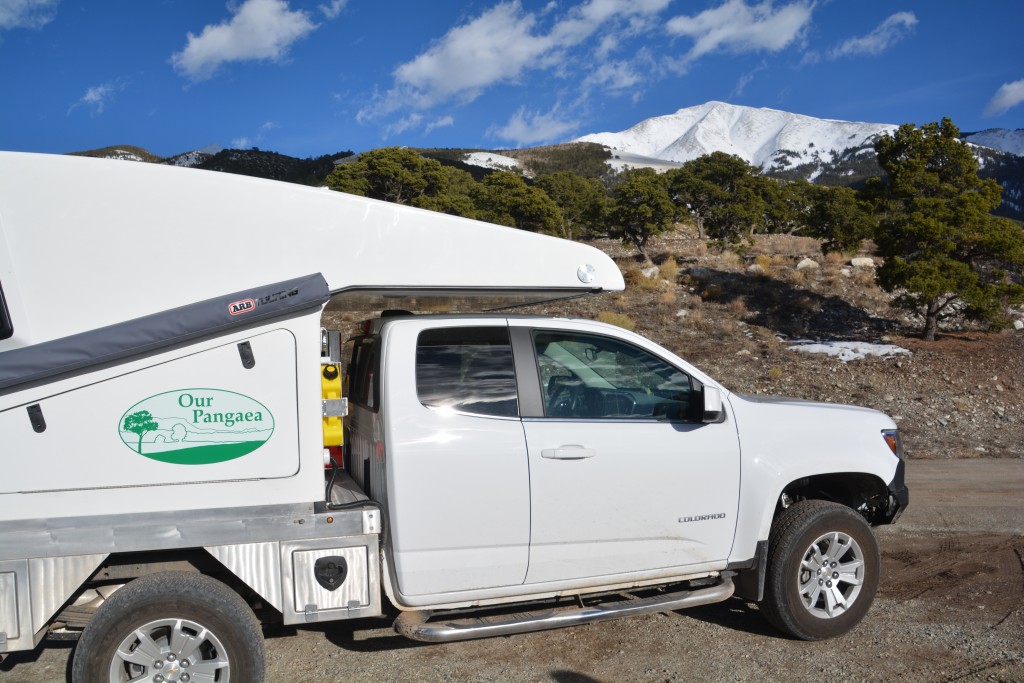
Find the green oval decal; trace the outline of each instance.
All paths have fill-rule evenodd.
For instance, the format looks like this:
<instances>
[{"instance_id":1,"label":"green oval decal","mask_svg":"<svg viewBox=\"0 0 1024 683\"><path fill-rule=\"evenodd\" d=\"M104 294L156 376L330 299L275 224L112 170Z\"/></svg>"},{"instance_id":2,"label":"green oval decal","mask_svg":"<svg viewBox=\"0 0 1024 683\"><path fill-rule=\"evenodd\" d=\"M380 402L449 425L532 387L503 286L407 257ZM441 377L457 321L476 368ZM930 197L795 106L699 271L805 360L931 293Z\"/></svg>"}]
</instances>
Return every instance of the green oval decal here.
<instances>
[{"instance_id":1,"label":"green oval decal","mask_svg":"<svg viewBox=\"0 0 1024 683\"><path fill-rule=\"evenodd\" d=\"M139 455L162 462L187 465L199 465L223 462L242 457L256 450L270 438L274 429L274 419L269 410L260 402L243 394L219 389L192 388L170 391L155 395L138 402L126 411L119 421L119 433L124 444Z\"/></svg>"}]
</instances>

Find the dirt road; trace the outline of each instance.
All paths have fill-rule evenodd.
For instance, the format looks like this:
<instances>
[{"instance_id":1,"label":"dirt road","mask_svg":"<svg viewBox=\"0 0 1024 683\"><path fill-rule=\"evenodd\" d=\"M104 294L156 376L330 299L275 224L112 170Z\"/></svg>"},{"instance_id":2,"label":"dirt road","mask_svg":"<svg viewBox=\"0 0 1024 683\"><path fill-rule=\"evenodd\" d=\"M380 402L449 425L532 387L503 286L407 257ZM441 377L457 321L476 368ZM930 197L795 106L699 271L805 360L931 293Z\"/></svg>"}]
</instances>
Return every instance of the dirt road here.
<instances>
[{"instance_id":1,"label":"dirt road","mask_svg":"<svg viewBox=\"0 0 1024 683\"><path fill-rule=\"evenodd\" d=\"M913 504L896 525L878 530L884 569L879 597L863 623L852 633L835 641L808 643L788 640L767 626L752 607L738 600L682 612L639 617L558 631L443 645L423 645L405 641L391 631L389 620L329 624L313 630L276 630L268 636L268 681L553 681L557 683L608 683L622 681L835 681L858 680L951 681L1024 681L1024 459L910 461L907 474ZM52 683L64 680L73 644L47 641L38 651L10 655L0 666L1 683Z\"/></svg>"}]
</instances>

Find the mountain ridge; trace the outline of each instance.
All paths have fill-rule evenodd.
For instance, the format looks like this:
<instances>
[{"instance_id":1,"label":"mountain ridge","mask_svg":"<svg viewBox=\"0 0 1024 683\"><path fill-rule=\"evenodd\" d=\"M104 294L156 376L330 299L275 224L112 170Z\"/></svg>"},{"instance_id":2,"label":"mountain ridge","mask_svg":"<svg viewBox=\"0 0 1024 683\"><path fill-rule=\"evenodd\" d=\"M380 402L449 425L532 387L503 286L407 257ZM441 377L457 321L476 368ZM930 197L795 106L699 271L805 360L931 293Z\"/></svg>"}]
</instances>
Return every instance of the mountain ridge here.
<instances>
[{"instance_id":1,"label":"mountain ridge","mask_svg":"<svg viewBox=\"0 0 1024 683\"><path fill-rule=\"evenodd\" d=\"M640 121L624 131L589 134L558 145L512 150L448 149L418 149L421 154L470 171L475 176L492 172L496 155L518 158L521 172L529 176L570 168L576 172L599 178L605 164L615 170L646 166L663 171L717 150L737 155L774 177L785 179L803 178L819 184L858 187L865 180L882 172L875 159L874 143L878 136L897 130L896 124L854 122L819 118L768 108L755 108L713 101ZM122 145L73 154L169 164L220 171L312 185L321 184L339 160L354 156L352 151L301 159L261 149L222 149L213 145L162 159L137 146ZM1024 130L990 129L961 135L962 139L971 144L979 161L981 178L993 177L1004 187L1003 202L997 213L1024 221ZM567 149L592 144L594 152L579 155ZM573 155L583 157L583 161L568 161Z\"/></svg>"}]
</instances>

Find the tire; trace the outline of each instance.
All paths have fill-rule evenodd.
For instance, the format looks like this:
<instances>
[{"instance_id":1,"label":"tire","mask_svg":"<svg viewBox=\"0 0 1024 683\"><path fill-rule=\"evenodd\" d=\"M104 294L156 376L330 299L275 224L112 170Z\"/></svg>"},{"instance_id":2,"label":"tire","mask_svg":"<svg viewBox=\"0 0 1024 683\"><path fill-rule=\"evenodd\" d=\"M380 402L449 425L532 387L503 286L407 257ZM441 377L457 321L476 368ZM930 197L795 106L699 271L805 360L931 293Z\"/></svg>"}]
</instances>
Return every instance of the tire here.
<instances>
[{"instance_id":1,"label":"tire","mask_svg":"<svg viewBox=\"0 0 1024 683\"><path fill-rule=\"evenodd\" d=\"M221 683L261 683L264 679L264 646L261 628L249 606L232 590L220 582L200 574L167 572L138 578L117 591L97 611L86 627L75 651L72 667L72 683L121 683L144 676L144 680L180 681L184 683L212 680Z\"/></svg>"},{"instance_id":2,"label":"tire","mask_svg":"<svg viewBox=\"0 0 1024 683\"><path fill-rule=\"evenodd\" d=\"M769 540L764 600L760 603L761 610L771 624L791 636L810 641L835 637L850 631L868 612L877 590L880 573L880 556L877 542L871 529L861 516L846 506L826 501L809 500L796 503L779 515L773 524Z\"/></svg>"}]
</instances>

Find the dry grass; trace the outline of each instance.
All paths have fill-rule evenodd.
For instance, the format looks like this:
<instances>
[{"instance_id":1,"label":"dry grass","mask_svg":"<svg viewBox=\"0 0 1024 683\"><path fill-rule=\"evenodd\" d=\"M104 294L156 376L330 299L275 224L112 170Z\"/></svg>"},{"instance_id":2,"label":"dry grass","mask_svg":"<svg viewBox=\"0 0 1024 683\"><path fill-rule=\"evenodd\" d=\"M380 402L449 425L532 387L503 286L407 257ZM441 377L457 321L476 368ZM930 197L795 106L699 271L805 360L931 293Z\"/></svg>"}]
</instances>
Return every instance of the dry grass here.
<instances>
[{"instance_id":1,"label":"dry grass","mask_svg":"<svg viewBox=\"0 0 1024 683\"><path fill-rule=\"evenodd\" d=\"M786 239L776 239L771 242L778 255L781 254L794 258L801 258L805 256L811 256L812 258L821 254L820 245L816 239L808 237L798 237L786 236Z\"/></svg>"},{"instance_id":2,"label":"dry grass","mask_svg":"<svg viewBox=\"0 0 1024 683\"><path fill-rule=\"evenodd\" d=\"M805 288L811 286L818 278L818 269L811 268L807 268L803 270L797 270L795 268L785 271L784 279L791 284L796 286Z\"/></svg>"},{"instance_id":3,"label":"dry grass","mask_svg":"<svg viewBox=\"0 0 1024 683\"><path fill-rule=\"evenodd\" d=\"M722 290L720 286L716 284L710 284L705 287L701 293L701 296L704 301L716 302L721 300L722 296Z\"/></svg>"},{"instance_id":4,"label":"dry grass","mask_svg":"<svg viewBox=\"0 0 1024 683\"><path fill-rule=\"evenodd\" d=\"M772 366L767 373L767 377L772 380L776 381L782 378L784 374L782 369L778 366Z\"/></svg>"},{"instance_id":5,"label":"dry grass","mask_svg":"<svg viewBox=\"0 0 1024 683\"><path fill-rule=\"evenodd\" d=\"M875 286L875 272L871 269L855 269L853 277L854 282L862 287L871 287Z\"/></svg>"},{"instance_id":6,"label":"dry grass","mask_svg":"<svg viewBox=\"0 0 1024 683\"><path fill-rule=\"evenodd\" d=\"M702 330L707 328L708 324L702 311L698 310L691 310L688 313L686 317L682 319L685 324L695 329Z\"/></svg>"},{"instance_id":7,"label":"dry grass","mask_svg":"<svg viewBox=\"0 0 1024 683\"><path fill-rule=\"evenodd\" d=\"M600 322L617 326L630 331L635 331L636 327L636 322L627 315L620 313L608 311L603 311L597 314L596 319Z\"/></svg>"},{"instance_id":8,"label":"dry grass","mask_svg":"<svg viewBox=\"0 0 1024 683\"><path fill-rule=\"evenodd\" d=\"M720 256L719 261L724 270L735 271L742 269L744 262L742 257L734 251L725 251Z\"/></svg>"},{"instance_id":9,"label":"dry grass","mask_svg":"<svg viewBox=\"0 0 1024 683\"><path fill-rule=\"evenodd\" d=\"M635 265L630 265L622 270L623 277L627 287L639 287L643 281L648 279L643 274L639 266Z\"/></svg>"},{"instance_id":10,"label":"dry grass","mask_svg":"<svg viewBox=\"0 0 1024 683\"><path fill-rule=\"evenodd\" d=\"M727 310L736 318L741 320L747 316L749 312L744 299L738 298L731 301L727 306Z\"/></svg>"},{"instance_id":11,"label":"dry grass","mask_svg":"<svg viewBox=\"0 0 1024 683\"><path fill-rule=\"evenodd\" d=\"M659 299L660 303L668 305L672 305L676 303L677 299L675 289L669 289L659 294Z\"/></svg>"},{"instance_id":12,"label":"dry grass","mask_svg":"<svg viewBox=\"0 0 1024 683\"><path fill-rule=\"evenodd\" d=\"M659 266L659 275L670 282L675 282L680 270L680 267L674 255L669 254Z\"/></svg>"},{"instance_id":13,"label":"dry grass","mask_svg":"<svg viewBox=\"0 0 1024 683\"><path fill-rule=\"evenodd\" d=\"M738 327L734 321L730 319L725 319L720 321L718 327L718 337L725 339L734 337L737 333Z\"/></svg>"},{"instance_id":14,"label":"dry grass","mask_svg":"<svg viewBox=\"0 0 1024 683\"><path fill-rule=\"evenodd\" d=\"M705 241L694 238L692 239L679 240L676 250L677 254L685 258L700 258L706 256L708 252L707 245Z\"/></svg>"}]
</instances>

